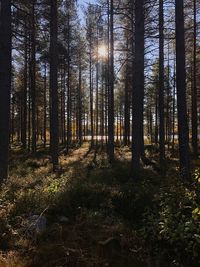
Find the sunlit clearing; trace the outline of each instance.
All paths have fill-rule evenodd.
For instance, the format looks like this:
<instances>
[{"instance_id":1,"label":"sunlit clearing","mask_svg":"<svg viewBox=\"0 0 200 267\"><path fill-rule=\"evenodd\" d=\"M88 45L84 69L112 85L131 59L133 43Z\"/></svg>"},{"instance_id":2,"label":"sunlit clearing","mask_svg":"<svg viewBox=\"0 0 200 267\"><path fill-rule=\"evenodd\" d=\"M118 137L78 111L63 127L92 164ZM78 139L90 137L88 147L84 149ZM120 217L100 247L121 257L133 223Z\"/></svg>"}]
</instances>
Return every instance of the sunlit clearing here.
<instances>
[{"instance_id":1,"label":"sunlit clearing","mask_svg":"<svg viewBox=\"0 0 200 267\"><path fill-rule=\"evenodd\" d=\"M100 47L99 45L98 52L99 57L106 58L107 54L107 47L105 45L101 45Z\"/></svg>"}]
</instances>

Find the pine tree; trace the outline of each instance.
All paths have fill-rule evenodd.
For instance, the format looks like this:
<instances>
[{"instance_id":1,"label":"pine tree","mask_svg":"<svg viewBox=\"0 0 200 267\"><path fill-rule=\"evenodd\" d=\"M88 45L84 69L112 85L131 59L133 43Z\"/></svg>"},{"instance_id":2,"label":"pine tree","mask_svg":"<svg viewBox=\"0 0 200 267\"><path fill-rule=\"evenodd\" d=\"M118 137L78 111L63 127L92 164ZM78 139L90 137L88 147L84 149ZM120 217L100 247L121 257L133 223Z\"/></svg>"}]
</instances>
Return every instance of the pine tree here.
<instances>
[{"instance_id":1,"label":"pine tree","mask_svg":"<svg viewBox=\"0 0 200 267\"><path fill-rule=\"evenodd\" d=\"M1 0L0 3L0 52L1 56L0 65L0 183L7 178L8 172L8 158L9 144L10 108L10 103L11 81L11 1L7 0Z\"/></svg>"},{"instance_id":2,"label":"pine tree","mask_svg":"<svg viewBox=\"0 0 200 267\"><path fill-rule=\"evenodd\" d=\"M57 32L58 28L57 23L57 1L55 0L51 0L50 23L50 77L51 109L51 114L50 135L51 133L50 141L51 153L54 172L58 167L58 155L59 135L59 131L58 110L58 49Z\"/></svg>"},{"instance_id":3,"label":"pine tree","mask_svg":"<svg viewBox=\"0 0 200 267\"><path fill-rule=\"evenodd\" d=\"M184 25L184 13L183 0L176 0L175 5L176 32L176 72L177 94L178 120L179 145L180 161L180 173L183 179L189 180L191 176L190 171L189 146L189 140L188 121L187 117L186 94L186 80L185 57L185 48Z\"/></svg>"}]
</instances>

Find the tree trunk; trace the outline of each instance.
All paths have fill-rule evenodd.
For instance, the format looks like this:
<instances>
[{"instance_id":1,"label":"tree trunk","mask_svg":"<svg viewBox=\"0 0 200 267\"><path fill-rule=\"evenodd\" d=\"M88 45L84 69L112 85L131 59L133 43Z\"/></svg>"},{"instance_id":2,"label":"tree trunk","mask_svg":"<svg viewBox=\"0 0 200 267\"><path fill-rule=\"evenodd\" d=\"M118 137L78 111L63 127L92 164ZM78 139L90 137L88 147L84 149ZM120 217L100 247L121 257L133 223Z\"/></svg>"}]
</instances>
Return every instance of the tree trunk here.
<instances>
[{"instance_id":1,"label":"tree trunk","mask_svg":"<svg viewBox=\"0 0 200 267\"><path fill-rule=\"evenodd\" d=\"M43 131L44 145L44 149L46 146L46 141L47 137L46 139L47 123L47 102L46 98L47 94L46 95L47 89L47 64L45 61L44 70L44 112L43 117L44 115L44 119L43 123L44 123L43 127Z\"/></svg>"},{"instance_id":2,"label":"tree trunk","mask_svg":"<svg viewBox=\"0 0 200 267\"><path fill-rule=\"evenodd\" d=\"M94 133L93 116L93 79L92 62L92 48L91 39L90 41L90 54L89 58L90 56L89 62L90 60L90 79L89 77L90 81L90 121L91 137L91 147L93 147L94 143Z\"/></svg>"},{"instance_id":3,"label":"tree trunk","mask_svg":"<svg viewBox=\"0 0 200 267\"><path fill-rule=\"evenodd\" d=\"M183 0L176 0L175 4L176 24L176 73L177 95L178 119L179 146L180 160L180 174L185 180L189 180L191 176L190 173L189 144L189 138L188 121L187 117L186 94L186 82L185 59L185 47L184 24L184 17L183 4Z\"/></svg>"},{"instance_id":4,"label":"tree trunk","mask_svg":"<svg viewBox=\"0 0 200 267\"><path fill-rule=\"evenodd\" d=\"M51 128L50 132L51 136L51 149L53 168L54 172L58 167L58 155L59 135L59 131L58 110L58 57L57 36L57 0L51 0L51 5L50 26L50 82L51 104Z\"/></svg>"},{"instance_id":5,"label":"tree trunk","mask_svg":"<svg viewBox=\"0 0 200 267\"><path fill-rule=\"evenodd\" d=\"M0 183L7 178L8 172L8 162L9 140L9 133L10 111L10 102L11 80L11 4L10 0L1 0L0 3L0 52L1 56L0 65Z\"/></svg>"},{"instance_id":6,"label":"tree trunk","mask_svg":"<svg viewBox=\"0 0 200 267\"><path fill-rule=\"evenodd\" d=\"M143 110L144 88L144 0L136 0L135 5L135 48L134 73L133 82L134 80L133 91L133 101L132 99L133 105L132 112L133 112L132 116L133 120L132 141L132 170L135 174L140 168L140 160L143 155L144 150L143 129Z\"/></svg>"},{"instance_id":7,"label":"tree trunk","mask_svg":"<svg viewBox=\"0 0 200 267\"><path fill-rule=\"evenodd\" d=\"M26 137L27 127L27 62L27 53L28 53L27 49L28 45L27 40L27 28L25 25L25 29L24 48L24 81L22 101L23 104L22 109L23 110L22 117L22 126L21 133L22 145L23 149L26 149L27 144L26 140L27 136Z\"/></svg>"},{"instance_id":8,"label":"tree trunk","mask_svg":"<svg viewBox=\"0 0 200 267\"><path fill-rule=\"evenodd\" d=\"M192 142L193 152L196 159L198 155L198 133L197 114L197 94L196 75L196 52L197 48L196 41L197 30L196 21L196 0L192 0L194 1L194 5L193 9L194 15L193 21L194 25L194 38L193 57L193 73L192 92Z\"/></svg>"},{"instance_id":9,"label":"tree trunk","mask_svg":"<svg viewBox=\"0 0 200 267\"><path fill-rule=\"evenodd\" d=\"M82 96L82 62L80 58L79 65L79 80L78 97L78 134L79 144L81 147L82 143L82 100L81 102Z\"/></svg>"},{"instance_id":10,"label":"tree trunk","mask_svg":"<svg viewBox=\"0 0 200 267\"><path fill-rule=\"evenodd\" d=\"M33 0L32 5L31 24L32 29L31 30L31 96L32 120L32 153L35 153L36 151L36 74L35 76L36 70L36 60L35 55L36 51L35 34L35 0Z\"/></svg>"},{"instance_id":11,"label":"tree trunk","mask_svg":"<svg viewBox=\"0 0 200 267\"><path fill-rule=\"evenodd\" d=\"M125 146L129 145L130 125L130 101L129 96L130 98L129 91L129 75L129 71L128 62L127 64L126 70L125 85L125 95L124 112L124 144ZM128 61L128 56L127 59Z\"/></svg>"},{"instance_id":12,"label":"tree trunk","mask_svg":"<svg viewBox=\"0 0 200 267\"><path fill-rule=\"evenodd\" d=\"M165 138L164 119L164 36L163 32L164 28L164 24L163 5L163 0L159 0L159 141L160 161L160 165L163 166L163 162L165 157Z\"/></svg>"},{"instance_id":13,"label":"tree trunk","mask_svg":"<svg viewBox=\"0 0 200 267\"><path fill-rule=\"evenodd\" d=\"M109 69L109 73L110 75L109 80L109 84L108 103L108 151L109 161L112 163L114 159L114 31L113 33L114 29L114 22L113 20L114 16L113 11L114 7L113 6L113 0L110 0L110 26L109 32L110 30L110 50Z\"/></svg>"}]
</instances>

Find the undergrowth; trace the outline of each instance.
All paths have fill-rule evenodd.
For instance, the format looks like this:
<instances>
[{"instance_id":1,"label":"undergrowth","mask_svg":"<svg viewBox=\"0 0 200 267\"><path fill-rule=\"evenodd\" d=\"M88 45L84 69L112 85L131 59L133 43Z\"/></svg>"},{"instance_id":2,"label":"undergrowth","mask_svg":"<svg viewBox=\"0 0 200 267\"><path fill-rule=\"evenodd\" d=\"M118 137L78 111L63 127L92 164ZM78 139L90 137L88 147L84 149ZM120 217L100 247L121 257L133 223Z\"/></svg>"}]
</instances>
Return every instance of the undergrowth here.
<instances>
[{"instance_id":1,"label":"undergrowth","mask_svg":"<svg viewBox=\"0 0 200 267\"><path fill-rule=\"evenodd\" d=\"M193 183L189 186L180 181L175 163L170 163L166 177L162 177L149 168L145 168L139 180L133 181L129 175L130 164L127 160L119 159L112 168L105 158L105 154L99 154L93 162L93 152L84 157L86 151L83 149L81 159L76 159L77 154L71 156L67 162L65 156L61 157L62 171L56 174L52 174L51 167L48 157L44 154L27 159L13 156L9 179L2 187L0 194L0 248L2 252L0 256L0 266L75 266L115 266L181 266L186 267L199 266L200 262L200 171L196 169L193 176ZM27 228L28 218L34 214L45 216L47 220L47 228L42 234L38 235L34 232L27 234Z\"/></svg>"}]
</instances>

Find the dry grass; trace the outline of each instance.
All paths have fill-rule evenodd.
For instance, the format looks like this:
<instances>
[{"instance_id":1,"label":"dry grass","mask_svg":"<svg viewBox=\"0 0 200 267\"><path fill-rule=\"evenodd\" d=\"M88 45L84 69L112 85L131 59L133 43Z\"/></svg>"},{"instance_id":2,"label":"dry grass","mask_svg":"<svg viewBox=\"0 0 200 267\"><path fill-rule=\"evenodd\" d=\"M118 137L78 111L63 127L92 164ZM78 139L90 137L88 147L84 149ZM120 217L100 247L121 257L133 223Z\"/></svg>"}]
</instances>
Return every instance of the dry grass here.
<instances>
[{"instance_id":1,"label":"dry grass","mask_svg":"<svg viewBox=\"0 0 200 267\"><path fill-rule=\"evenodd\" d=\"M61 171L53 174L49 156L43 150L35 157L22 156L20 150L15 151L12 156L10 175L8 181L4 184L0 193L0 248L2 252L0 256L0 267L50 267L63 266L96 267L110 266L117 267L151 267L156 265L150 263L151 256L147 245L139 232L134 227L139 228L146 231L146 226L142 226L143 213L151 209L152 201L160 188L160 177L147 168L144 172L145 179L133 184L129 177L131 150L127 147L120 147L116 149L116 161L112 168L109 163L106 152L100 149L96 151L90 149L88 144L84 143L83 147L72 150L67 156L61 153L60 158ZM39 236L34 233L26 234L27 220L31 215L43 213L48 222L46 231ZM59 221L61 216L67 218L66 222ZM173 165L171 173L175 171L175 165Z\"/></svg>"},{"instance_id":2,"label":"dry grass","mask_svg":"<svg viewBox=\"0 0 200 267\"><path fill-rule=\"evenodd\" d=\"M0 267L11 267L38 266L44 267L67 266L108 266L108 264L115 266L133 266L135 252L131 252L126 248L132 248L132 251L137 251L139 244L139 239L125 228L122 223L104 210L109 204L109 199L115 191L114 186L107 186L103 185L105 179L104 175L108 176L112 175L105 151L98 151L90 150L88 143L81 147L70 152L69 155L60 155L61 172L53 174L51 170L52 167L50 163L49 157L44 154L40 153L38 157L21 157L20 150L16 150L12 157L11 172L9 180L4 184L0 196L0 200L3 204L2 215L2 223L5 229L0 232L4 236L3 242L7 247L0 257ZM40 236L27 236L25 233L25 228L27 224L27 219L30 215L43 213L44 209L48 222L48 226L46 231ZM59 215L63 215L69 217L69 222L65 224L59 222ZM121 150L115 154L120 160L125 161L119 156L125 152ZM28 260L23 260L25 254L28 256ZM140 258L139 253L137 258ZM131 265L129 262L131 258Z\"/></svg>"},{"instance_id":3,"label":"dry grass","mask_svg":"<svg viewBox=\"0 0 200 267\"><path fill-rule=\"evenodd\" d=\"M8 253L2 253L1 251L0 256L0 266L3 267L24 267L28 266L28 260L23 259L17 252L13 251L9 251Z\"/></svg>"}]
</instances>

